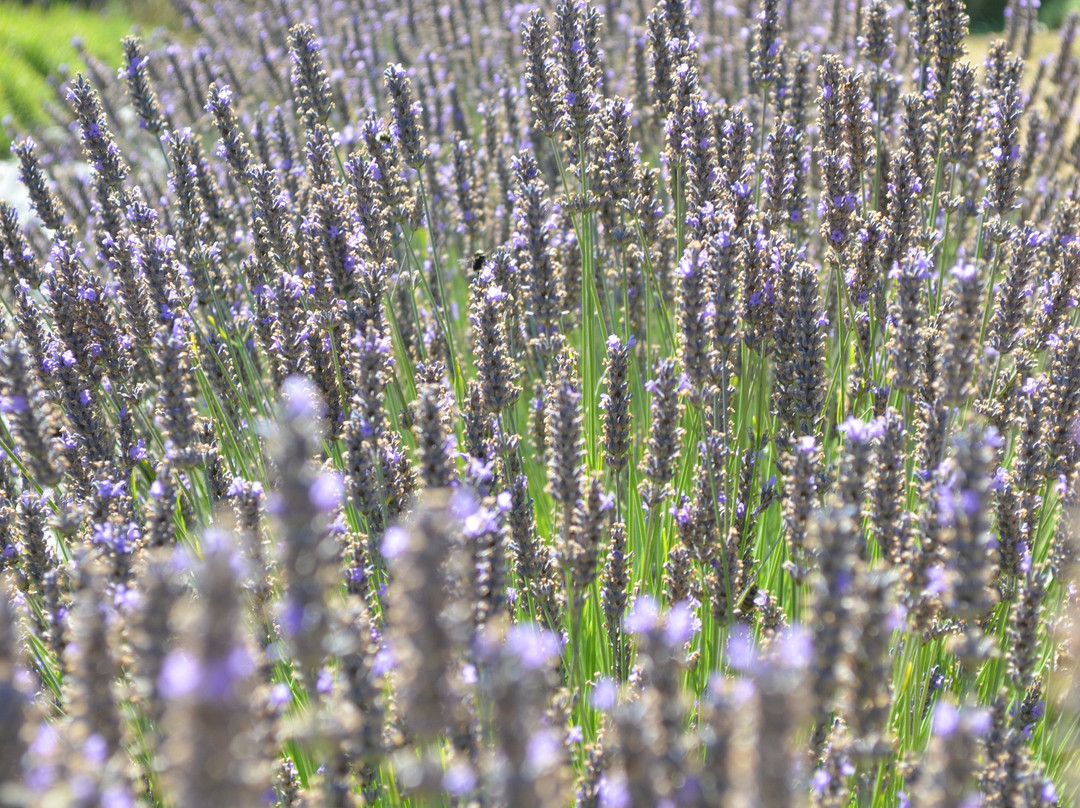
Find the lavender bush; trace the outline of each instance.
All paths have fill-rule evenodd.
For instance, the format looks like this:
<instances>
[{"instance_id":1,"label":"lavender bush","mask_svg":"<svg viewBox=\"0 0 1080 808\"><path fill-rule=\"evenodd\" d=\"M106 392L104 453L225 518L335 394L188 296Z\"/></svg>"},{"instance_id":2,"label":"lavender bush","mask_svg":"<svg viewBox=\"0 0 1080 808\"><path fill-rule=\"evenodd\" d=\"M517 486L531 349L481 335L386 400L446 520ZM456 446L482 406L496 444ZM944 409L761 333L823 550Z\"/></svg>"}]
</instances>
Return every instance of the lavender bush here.
<instances>
[{"instance_id":1,"label":"lavender bush","mask_svg":"<svg viewBox=\"0 0 1080 808\"><path fill-rule=\"evenodd\" d=\"M1077 555L1080 382L1080 141L1072 124L1080 82L1071 17L1056 56L1031 63L1034 4L1018 1L982 66L964 59L968 20L959 0L778 3L560 3L537 8L499 3L180 2L191 37L126 38L118 77L97 62L65 82L55 127L22 136L14 147L33 215L1 206L0 473L0 804L15 806L762 806L1074 806L1080 786Z\"/></svg>"}]
</instances>

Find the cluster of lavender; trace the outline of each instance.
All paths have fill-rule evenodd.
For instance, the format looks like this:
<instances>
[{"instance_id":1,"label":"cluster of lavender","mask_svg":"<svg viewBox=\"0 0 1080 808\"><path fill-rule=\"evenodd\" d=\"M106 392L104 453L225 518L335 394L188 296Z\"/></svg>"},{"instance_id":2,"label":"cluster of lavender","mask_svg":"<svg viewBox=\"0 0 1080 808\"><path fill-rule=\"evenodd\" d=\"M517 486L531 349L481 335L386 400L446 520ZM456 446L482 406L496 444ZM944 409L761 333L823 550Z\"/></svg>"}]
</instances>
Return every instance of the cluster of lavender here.
<instances>
[{"instance_id":1,"label":"cluster of lavender","mask_svg":"<svg viewBox=\"0 0 1080 808\"><path fill-rule=\"evenodd\" d=\"M565 0L540 8L473 2L177 2L197 45L128 37L119 74L90 58L50 110L59 124L15 145L31 214L0 203L0 716L0 804L16 806L763 806L1021 806L1073 804L1080 787L1077 550L1080 381L1080 141L1072 125L1080 83L1071 17L1056 56L1031 64L1036 3L1017 0L983 67L964 59L968 20L959 0L778 3L660 0L657 6Z\"/></svg>"}]
</instances>

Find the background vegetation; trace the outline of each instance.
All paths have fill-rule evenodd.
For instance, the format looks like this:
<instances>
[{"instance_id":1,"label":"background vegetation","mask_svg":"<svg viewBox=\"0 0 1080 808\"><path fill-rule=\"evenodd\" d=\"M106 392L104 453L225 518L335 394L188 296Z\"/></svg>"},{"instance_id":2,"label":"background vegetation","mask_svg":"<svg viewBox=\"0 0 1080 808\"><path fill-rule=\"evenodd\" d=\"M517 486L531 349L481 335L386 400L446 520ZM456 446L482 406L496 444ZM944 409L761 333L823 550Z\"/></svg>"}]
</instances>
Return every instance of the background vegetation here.
<instances>
[{"instance_id":1,"label":"background vegetation","mask_svg":"<svg viewBox=\"0 0 1080 808\"><path fill-rule=\"evenodd\" d=\"M148 30L160 25L175 26L177 17L166 0L113 0L109 2L17 2L13 0L0 0L0 159L7 158L13 133L38 127L47 121L45 104L56 96L48 77L55 72L73 72L85 64L75 43L77 39L86 53L115 69L121 62L120 39L133 28ZM993 32L1002 28L1005 0L968 0L968 9L972 19L972 54L984 53ZM1068 12L1080 8L1080 0L1043 0L1039 19L1050 28L1057 28ZM1046 35L1035 43L1035 56L1053 51L1057 39Z\"/></svg>"},{"instance_id":2,"label":"background vegetation","mask_svg":"<svg viewBox=\"0 0 1080 808\"><path fill-rule=\"evenodd\" d=\"M121 38L135 27L146 29L176 21L168 3L160 0L95 3L29 3L0 0L0 158L7 158L13 132L25 131L47 122L46 103L56 96L48 77L57 72L73 72L86 64L80 50L115 69L121 64Z\"/></svg>"}]
</instances>

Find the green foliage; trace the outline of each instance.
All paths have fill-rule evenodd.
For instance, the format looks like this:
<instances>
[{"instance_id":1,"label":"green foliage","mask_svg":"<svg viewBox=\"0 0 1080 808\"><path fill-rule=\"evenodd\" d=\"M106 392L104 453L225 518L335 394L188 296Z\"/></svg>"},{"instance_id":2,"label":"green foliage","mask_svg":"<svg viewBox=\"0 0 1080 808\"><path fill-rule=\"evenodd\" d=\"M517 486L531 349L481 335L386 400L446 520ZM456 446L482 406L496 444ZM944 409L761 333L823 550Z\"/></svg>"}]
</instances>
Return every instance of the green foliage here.
<instances>
[{"instance_id":1,"label":"green foliage","mask_svg":"<svg viewBox=\"0 0 1080 808\"><path fill-rule=\"evenodd\" d=\"M971 19L971 26L973 31L1000 30L1003 26L1003 12L1006 5L1006 0L967 0L966 7Z\"/></svg>"},{"instance_id":2,"label":"green foliage","mask_svg":"<svg viewBox=\"0 0 1080 808\"><path fill-rule=\"evenodd\" d=\"M971 19L971 28L973 32L997 31L1002 29L1004 22L1004 11L1007 0L967 0L966 6ZM1043 0L1039 12L1040 22L1052 28L1059 27L1068 13L1080 9L1079 0Z\"/></svg>"},{"instance_id":3,"label":"green foliage","mask_svg":"<svg viewBox=\"0 0 1080 808\"><path fill-rule=\"evenodd\" d=\"M72 40L81 39L87 52L111 66L118 66L121 61L120 41L133 25L133 16L118 7L96 10L59 4L43 7L4 0L0 3L0 156L6 156L13 136L45 121L43 104L56 96L47 80L48 76L66 68L73 70L81 63Z\"/></svg>"},{"instance_id":4,"label":"green foliage","mask_svg":"<svg viewBox=\"0 0 1080 808\"><path fill-rule=\"evenodd\" d=\"M1080 10L1080 2L1077 0L1049 0L1042 4L1039 17L1041 22L1052 28L1057 28L1062 24L1067 14L1071 12Z\"/></svg>"}]
</instances>

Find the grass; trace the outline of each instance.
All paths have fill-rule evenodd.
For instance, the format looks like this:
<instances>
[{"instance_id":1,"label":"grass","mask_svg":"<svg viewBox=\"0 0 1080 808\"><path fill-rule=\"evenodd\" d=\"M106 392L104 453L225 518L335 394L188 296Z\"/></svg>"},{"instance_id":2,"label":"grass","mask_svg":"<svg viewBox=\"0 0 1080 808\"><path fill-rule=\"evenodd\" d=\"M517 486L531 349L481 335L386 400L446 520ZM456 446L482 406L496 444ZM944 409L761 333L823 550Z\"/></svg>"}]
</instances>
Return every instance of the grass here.
<instances>
[{"instance_id":1,"label":"grass","mask_svg":"<svg viewBox=\"0 0 1080 808\"><path fill-rule=\"evenodd\" d=\"M121 40L139 19L121 4L111 4L101 11L59 4L42 7L4 0L0 4L0 156L7 156L12 135L43 125L47 119L42 105L56 95L47 80L50 75L64 68L75 70L81 62L73 42L76 38L81 39L87 52L111 66L118 67L122 59Z\"/></svg>"}]
</instances>

